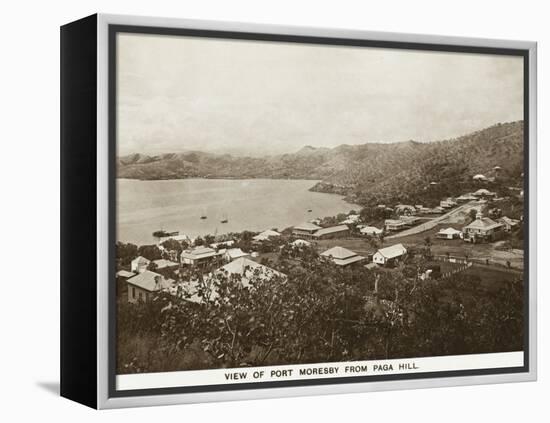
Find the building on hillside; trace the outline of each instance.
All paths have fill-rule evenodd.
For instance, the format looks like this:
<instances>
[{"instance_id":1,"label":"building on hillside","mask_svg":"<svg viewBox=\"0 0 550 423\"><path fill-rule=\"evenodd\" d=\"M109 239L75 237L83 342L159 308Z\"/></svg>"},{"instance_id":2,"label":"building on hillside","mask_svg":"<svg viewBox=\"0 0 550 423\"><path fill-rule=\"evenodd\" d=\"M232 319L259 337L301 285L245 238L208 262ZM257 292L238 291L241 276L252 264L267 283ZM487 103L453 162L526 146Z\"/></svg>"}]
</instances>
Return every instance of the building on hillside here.
<instances>
[{"instance_id":1,"label":"building on hillside","mask_svg":"<svg viewBox=\"0 0 550 423\"><path fill-rule=\"evenodd\" d=\"M229 240L225 241L222 241L210 244L210 247L217 250L221 248L228 248L233 246L235 242L234 240Z\"/></svg>"},{"instance_id":2,"label":"building on hillside","mask_svg":"<svg viewBox=\"0 0 550 423\"><path fill-rule=\"evenodd\" d=\"M405 229L407 225L406 224L405 222L399 219L398 220L394 219L386 219L385 222L385 230L389 232L393 232L398 231Z\"/></svg>"},{"instance_id":3,"label":"building on hillside","mask_svg":"<svg viewBox=\"0 0 550 423\"><path fill-rule=\"evenodd\" d=\"M416 224L420 221L420 218L410 215L409 216L405 215L403 216L399 216L399 220L400 220L405 223L405 226L410 227L414 226Z\"/></svg>"},{"instance_id":4,"label":"building on hillside","mask_svg":"<svg viewBox=\"0 0 550 423\"><path fill-rule=\"evenodd\" d=\"M485 175L481 174L475 174L472 179L475 181L480 182L484 182L488 181L488 179Z\"/></svg>"},{"instance_id":5,"label":"building on hillside","mask_svg":"<svg viewBox=\"0 0 550 423\"><path fill-rule=\"evenodd\" d=\"M155 264L157 270L168 269L172 268L176 268L180 265L178 263L170 260L163 259L160 259L152 261L153 264Z\"/></svg>"},{"instance_id":6,"label":"building on hillside","mask_svg":"<svg viewBox=\"0 0 550 423\"><path fill-rule=\"evenodd\" d=\"M320 229L315 232L312 237L315 239L328 239L332 238L343 237L349 235L349 229L347 225L340 225L336 226L330 227Z\"/></svg>"},{"instance_id":7,"label":"building on hillside","mask_svg":"<svg viewBox=\"0 0 550 423\"><path fill-rule=\"evenodd\" d=\"M504 229L506 232L510 232L519 226L520 222L520 220L510 218L506 216L502 216L498 221L504 225Z\"/></svg>"},{"instance_id":8,"label":"building on hillside","mask_svg":"<svg viewBox=\"0 0 550 423\"><path fill-rule=\"evenodd\" d=\"M286 279L287 276L283 273L264 265L258 263L246 257L241 257L221 267L215 271L215 274L222 274L226 276L230 279L236 275L240 277L240 281L245 287L249 287L251 281L256 280L267 281L276 278Z\"/></svg>"},{"instance_id":9,"label":"building on hillside","mask_svg":"<svg viewBox=\"0 0 550 423\"><path fill-rule=\"evenodd\" d=\"M208 247L196 247L196 248L183 251L180 256L180 260L182 264L192 266L203 266L209 264L218 260L220 255L213 249Z\"/></svg>"},{"instance_id":10,"label":"building on hillside","mask_svg":"<svg viewBox=\"0 0 550 423\"><path fill-rule=\"evenodd\" d=\"M177 241L181 243L183 242L187 243L191 243L191 240L187 235L183 234L180 234L176 235L172 235L158 238L158 245L160 245L166 241L171 240Z\"/></svg>"},{"instance_id":11,"label":"building on hillside","mask_svg":"<svg viewBox=\"0 0 550 423\"><path fill-rule=\"evenodd\" d=\"M403 215L414 215L417 211L415 207L411 205L399 204L394 209L396 214Z\"/></svg>"},{"instance_id":12,"label":"building on hillside","mask_svg":"<svg viewBox=\"0 0 550 423\"><path fill-rule=\"evenodd\" d=\"M296 248L300 248L307 247L311 246L311 243L307 241L301 239L297 239L291 243L292 246Z\"/></svg>"},{"instance_id":13,"label":"building on hillside","mask_svg":"<svg viewBox=\"0 0 550 423\"><path fill-rule=\"evenodd\" d=\"M136 303L139 301L145 302L149 301L154 293L164 290L169 290L174 285L174 281L171 279L167 279L157 273L146 270L127 280L128 288L128 302L132 303Z\"/></svg>"},{"instance_id":14,"label":"building on hillside","mask_svg":"<svg viewBox=\"0 0 550 423\"><path fill-rule=\"evenodd\" d=\"M441 229L436 235L437 238L442 239L457 239L461 237L462 233L462 232L453 228L450 227L445 229Z\"/></svg>"},{"instance_id":15,"label":"building on hillside","mask_svg":"<svg viewBox=\"0 0 550 423\"><path fill-rule=\"evenodd\" d=\"M243 257L247 257L251 255L249 254L244 252L239 248L229 248L231 249L227 249L224 253L224 258L226 261L230 261Z\"/></svg>"},{"instance_id":16,"label":"building on hillside","mask_svg":"<svg viewBox=\"0 0 550 423\"><path fill-rule=\"evenodd\" d=\"M282 235L278 232L273 230L266 230L251 238L255 241L260 242L268 240L271 238L278 237Z\"/></svg>"},{"instance_id":17,"label":"building on hillside","mask_svg":"<svg viewBox=\"0 0 550 423\"><path fill-rule=\"evenodd\" d=\"M473 196L477 198L491 198L496 196L496 193L483 188L472 193Z\"/></svg>"},{"instance_id":18,"label":"building on hillside","mask_svg":"<svg viewBox=\"0 0 550 423\"><path fill-rule=\"evenodd\" d=\"M349 214L346 219L339 223L344 224L357 224L360 220L360 215L356 214Z\"/></svg>"},{"instance_id":19,"label":"building on hillside","mask_svg":"<svg viewBox=\"0 0 550 423\"><path fill-rule=\"evenodd\" d=\"M116 273L116 277L118 278L127 279L132 277L135 276L135 273L125 270L120 270Z\"/></svg>"},{"instance_id":20,"label":"building on hillside","mask_svg":"<svg viewBox=\"0 0 550 423\"><path fill-rule=\"evenodd\" d=\"M383 230L373 226L366 226L362 228L361 228L360 232L362 235L373 236L378 236L382 235L383 231Z\"/></svg>"},{"instance_id":21,"label":"building on hillside","mask_svg":"<svg viewBox=\"0 0 550 423\"><path fill-rule=\"evenodd\" d=\"M458 204L454 201L445 200L441 200L440 203L440 207L444 208L445 209L449 209L454 207Z\"/></svg>"},{"instance_id":22,"label":"building on hillside","mask_svg":"<svg viewBox=\"0 0 550 423\"><path fill-rule=\"evenodd\" d=\"M352 251L342 247L337 246L332 248L321 253L321 256L329 258L333 263L339 266L346 266L360 262L361 262L367 259Z\"/></svg>"},{"instance_id":23,"label":"building on hillside","mask_svg":"<svg viewBox=\"0 0 550 423\"><path fill-rule=\"evenodd\" d=\"M307 222L293 227L292 234L297 236L304 237L312 237L314 233L322 228L316 224L309 222Z\"/></svg>"},{"instance_id":24,"label":"building on hillside","mask_svg":"<svg viewBox=\"0 0 550 423\"><path fill-rule=\"evenodd\" d=\"M405 259L407 252L406 248L401 244L396 244L391 246L380 249L373 255L373 262L380 265L389 267L394 266Z\"/></svg>"},{"instance_id":25,"label":"building on hillside","mask_svg":"<svg viewBox=\"0 0 550 423\"><path fill-rule=\"evenodd\" d=\"M150 260L142 256L137 256L131 263L131 271L135 273L140 273L146 271L150 263Z\"/></svg>"},{"instance_id":26,"label":"building on hillside","mask_svg":"<svg viewBox=\"0 0 550 423\"><path fill-rule=\"evenodd\" d=\"M463 237L464 241L475 243L484 241L491 242L500 239L504 230L504 225L489 218L483 217L482 213L478 212L475 220L463 228Z\"/></svg>"}]
</instances>

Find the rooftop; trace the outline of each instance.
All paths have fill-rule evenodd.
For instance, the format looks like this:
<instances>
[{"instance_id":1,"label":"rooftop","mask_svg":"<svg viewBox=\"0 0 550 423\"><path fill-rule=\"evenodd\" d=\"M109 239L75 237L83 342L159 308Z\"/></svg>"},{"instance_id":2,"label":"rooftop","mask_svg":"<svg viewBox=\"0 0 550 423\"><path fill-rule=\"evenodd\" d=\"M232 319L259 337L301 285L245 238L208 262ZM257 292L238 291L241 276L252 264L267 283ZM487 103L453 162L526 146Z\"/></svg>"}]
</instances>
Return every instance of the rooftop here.
<instances>
[{"instance_id":1,"label":"rooftop","mask_svg":"<svg viewBox=\"0 0 550 423\"><path fill-rule=\"evenodd\" d=\"M171 279L166 279L161 275L151 271L147 270L127 280L128 283L134 285L150 292L153 292L168 288L175 282Z\"/></svg>"},{"instance_id":2,"label":"rooftop","mask_svg":"<svg viewBox=\"0 0 550 423\"><path fill-rule=\"evenodd\" d=\"M396 244L391 246L383 248L378 250L378 253L389 259L397 257L404 255L407 251L405 247L401 244Z\"/></svg>"},{"instance_id":3,"label":"rooftop","mask_svg":"<svg viewBox=\"0 0 550 423\"><path fill-rule=\"evenodd\" d=\"M173 267L178 266L178 263L169 260L163 259L157 259L159 260L154 260L153 262L157 267L157 269L161 269L169 267Z\"/></svg>"},{"instance_id":4,"label":"rooftop","mask_svg":"<svg viewBox=\"0 0 550 423\"><path fill-rule=\"evenodd\" d=\"M348 226L344 225L340 225L336 226L325 228L319 229L312 235L317 237L320 236L333 233L349 230Z\"/></svg>"},{"instance_id":5,"label":"rooftop","mask_svg":"<svg viewBox=\"0 0 550 423\"><path fill-rule=\"evenodd\" d=\"M299 225L294 226L294 229L309 231L313 231L317 230L322 229L321 227L313 223L309 222L306 222Z\"/></svg>"},{"instance_id":6,"label":"rooftop","mask_svg":"<svg viewBox=\"0 0 550 423\"><path fill-rule=\"evenodd\" d=\"M231 275L242 275L241 281L245 287L250 285L250 279L255 277L265 281L274 277L287 277L284 274L266 266L258 263L246 257L241 257L219 268L216 272Z\"/></svg>"},{"instance_id":7,"label":"rooftop","mask_svg":"<svg viewBox=\"0 0 550 423\"><path fill-rule=\"evenodd\" d=\"M321 256L330 257L337 259L345 259L350 257L357 256L357 253L354 252L343 247L336 246L334 247L321 253Z\"/></svg>"},{"instance_id":8,"label":"rooftop","mask_svg":"<svg viewBox=\"0 0 550 423\"><path fill-rule=\"evenodd\" d=\"M225 255L226 254L232 259L234 259L242 257L249 256L249 254L244 252L239 248L230 248L225 251Z\"/></svg>"},{"instance_id":9,"label":"rooftop","mask_svg":"<svg viewBox=\"0 0 550 423\"><path fill-rule=\"evenodd\" d=\"M487 217L480 217L478 216L475 220L465 227L465 229L477 229L488 230L496 228L502 226L502 224L495 221Z\"/></svg>"},{"instance_id":10,"label":"rooftop","mask_svg":"<svg viewBox=\"0 0 550 423\"><path fill-rule=\"evenodd\" d=\"M181 257L193 260L215 256L217 254L215 250L211 248L207 247L197 247L197 248L190 250L186 250L181 253Z\"/></svg>"}]
</instances>

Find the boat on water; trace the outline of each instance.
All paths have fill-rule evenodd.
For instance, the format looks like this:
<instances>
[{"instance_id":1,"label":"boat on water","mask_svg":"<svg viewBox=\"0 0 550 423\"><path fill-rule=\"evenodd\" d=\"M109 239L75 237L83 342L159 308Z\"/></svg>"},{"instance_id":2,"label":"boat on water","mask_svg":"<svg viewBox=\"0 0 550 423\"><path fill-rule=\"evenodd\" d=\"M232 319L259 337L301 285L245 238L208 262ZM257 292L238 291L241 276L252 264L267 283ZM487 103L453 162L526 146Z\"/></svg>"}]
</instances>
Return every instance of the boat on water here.
<instances>
[{"instance_id":1,"label":"boat on water","mask_svg":"<svg viewBox=\"0 0 550 423\"><path fill-rule=\"evenodd\" d=\"M169 232L161 229L161 230L154 231L152 234L154 237L161 238L172 236L176 236L179 235L179 231L175 231Z\"/></svg>"},{"instance_id":2,"label":"boat on water","mask_svg":"<svg viewBox=\"0 0 550 423\"><path fill-rule=\"evenodd\" d=\"M200 219L204 219L202 220L207 219L207 216L206 215L202 215L201 214Z\"/></svg>"},{"instance_id":3,"label":"boat on water","mask_svg":"<svg viewBox=\"0 0 550 423\"><path fill-rule=\"evenodd\" d=\"M308 209L308 212L312 212L312 209Z\"/></svg>"},{"instance_id":4,"label":"boat on water","mask_svg":"<svg viewBox=\"0 0 550 423\"><path fill-rule=\"evenodd\" d=\"M219 222L224 223L228 223L228 219L226 215L225 215L221 218L223 219Z\"/></svg>"}]
</instances>

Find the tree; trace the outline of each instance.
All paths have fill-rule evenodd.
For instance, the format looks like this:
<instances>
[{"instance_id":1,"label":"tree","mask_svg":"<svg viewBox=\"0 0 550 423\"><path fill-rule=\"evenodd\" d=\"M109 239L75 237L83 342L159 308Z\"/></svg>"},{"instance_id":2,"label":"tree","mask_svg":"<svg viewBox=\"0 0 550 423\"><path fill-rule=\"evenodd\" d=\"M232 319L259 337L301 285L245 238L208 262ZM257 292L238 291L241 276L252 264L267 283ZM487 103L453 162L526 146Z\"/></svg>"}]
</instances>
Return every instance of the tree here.
<instances>
[{"instance_id":1,"label":"tree","mask_svg":"<svg viewBox=\"0 0 550 423\"><path fill-rule=\"evenodd\" d=\"M143 245L138 248L138 253L139 255L144 257L151 261L159 259L163 258L162 257L162 251L155 245Z\"/></svg>"},{"instance_id":2,"label":"tree","mask_svg":"<svg viewBox=\"0 0 550 423\"><path fill-rule=\"evenodd\" d=\"M129 264L132 260L138 256L138 248L135 244L127 243L117 242L115 247L116 253L116 258L120 265L125 266Z\"/></svg>"}]
</instances>

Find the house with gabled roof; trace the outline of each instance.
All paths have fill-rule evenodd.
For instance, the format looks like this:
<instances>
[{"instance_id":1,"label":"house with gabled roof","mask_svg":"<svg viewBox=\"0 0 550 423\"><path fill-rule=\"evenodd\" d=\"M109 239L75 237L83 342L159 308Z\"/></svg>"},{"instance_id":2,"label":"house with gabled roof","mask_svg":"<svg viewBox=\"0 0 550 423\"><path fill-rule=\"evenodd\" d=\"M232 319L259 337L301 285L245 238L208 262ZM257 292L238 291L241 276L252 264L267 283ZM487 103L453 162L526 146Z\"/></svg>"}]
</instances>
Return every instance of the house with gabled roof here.
<instances>
[{"instance_id":1,"label":"house with gabled roof","mask_svg":"<svg viewBox=\"0 0 550 423\"><path fill-rule=\"evenodd\" d=\"M160 291L166 290L167 291L173 286L174 280L165 278L160 274L147 270L146 270L130 278L126 281L128 285L128 302L132 303L136 303L140 301L145 302L149 301L154 294Z\"/></svg>"},{"instance_id":2,"label":"house with gabled roof","mask_svg":"<svg viewBox=\"0 0 550 423\"><path fill-rule=\"evenodd\" d=\"M252 238L255 241L259 242L268 240L271 238L278 237L282 235L278 232L270 229L262 232Z\"/></svg>"},{"instance_id":3,"label":"house with gabled roof","mask_svg":"<svg viewBox=\"0 0 550 423\"><path fill-rule=\"evenodd\" d=\"M197 248L185 250L180 254L180 260L182 264L192 266L197 266L206 265L218 259L220 255L214 249L207 247L197 247Z\"/></svg>"},{"instance_id":4,"label":"house with gabled roof","mask_svg":"<svg viewBox=\"0 0 550 423\"><path fill-rule=\"evenodd\" d=\"M356 253L343 247L336 246L321 253L321 256L329 258L333 263L339 266L346 266L360 262L367 259L363 256L359 255Z\"/></svg>"},{"instance_id":5,"label":"house with gabled roof","mask_svg":"<svg viewBox=\"0 0 550 423\"><path fill-rule=\"evenodd\" d=\"M228 261L231 261L242 257L246 257L250 256L250 254L242 251L241 248L228 248L224 253L224 259Z\"/></svg>"},{"instance_id":6,"label":"house with gabled roof","mask_svg":"<svg viewBox=\"0 0 550 423\"><path fill-rule=\"evenodd\" d=\"M311 222L306 222L299 225L294 226L292 232L292 234L297 236L304 237L312 237L315 232L323 228L319 226L318 225Z\"/></svg>"},{"instance_id":7,"label":"house with gabled roof","mask_svg":"<svg viewBox=\"0 0 550 423\"><path fill-rule=\"evenodd\" d=\"M379 249L373 256L373 262L380 265L385 266L392 266L397 264L405 259L407 253L407 249L401 244L396 244L391 246Z\"/></svg>"},{"instance_id":8,"label":"house with gabled roof","mask_svg":"<svg viewBox=\"0 0 550 423\"><path fill-rule=\"evenodd\" d=\"M382 235L383 231L383 230L373 226L366 226L360 229L360 233L363 235L372 236L378 236Z\"/></svg>"},{"instance_id":9,"label":"house with gabled roof","mask_svg":"<svg viewBox=\"0 0 550 423\"><path fill-rule=\"evenodd\" d=\"M135 273L140 273L146 271L150 263L150 260L142 256L139 256L137 257L131 261L131 271Z\"/></svg>"},{"instance_id":10,"label":"house with gabled roof","mask_svg":"<svg viewBox=\"0 0 550 423\"><path fill-rule=\"evenodd\" d=\"M511 232L511 231L519 226L520 222L519 220L510 218L506 216L504 216L497 220L504 225L504 228L506 232Z\"/></svg>"},{"instance_id":11,"label":"house with gabled roof","mask_svg":"<svg viewBox=\"0 0 550 423\"><path fill-rule=\"evenodd\" d=\"M326 239L345 236L349 235L349 227L346 225L331 226L333 227L322 228L313 233L312 238L317 239Z\"/></svg>"},{"instance_id":12,"label":"house with gabled roof","mask_svg":"<svg viewBox=\"0 0 550 423\"><path fill-rule=\"evenodd\" d=\"M445 229L441 229L436 235L437 238L444 239L457 239L461 237L462 232L451 227Z\"/></svg>"},{"instance_id":13,"label":"house with gabled roof","mask_svg":"<svg viewBox=\"0 0 550 423\"><path fill-rule=\"evenodd\" d=\"M484 241L491 242L499 239L504 231L504 225L489 218L483 216L481 212L478 212L475 220L463 228L463 237L464 241L475 243Z\"/></svg>"},{"instance_id":14,"label":"house with gabled roof","mask_svg":"<svg viewBox=\"0 0 550 423\"><path fill-rule=\"evenodd\" d=\"M240 276L240 282L246 287L250 286L250 281L257 279L264 281L279 278L286 278L285 274L269 267L256 262L247 257L241 257L221 267L215 271L215 274L222 274L230 278L234 275Z\"/></svg>"}]
</instances>

